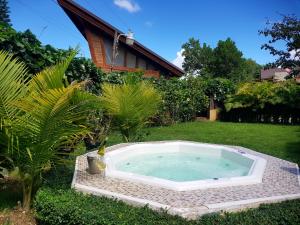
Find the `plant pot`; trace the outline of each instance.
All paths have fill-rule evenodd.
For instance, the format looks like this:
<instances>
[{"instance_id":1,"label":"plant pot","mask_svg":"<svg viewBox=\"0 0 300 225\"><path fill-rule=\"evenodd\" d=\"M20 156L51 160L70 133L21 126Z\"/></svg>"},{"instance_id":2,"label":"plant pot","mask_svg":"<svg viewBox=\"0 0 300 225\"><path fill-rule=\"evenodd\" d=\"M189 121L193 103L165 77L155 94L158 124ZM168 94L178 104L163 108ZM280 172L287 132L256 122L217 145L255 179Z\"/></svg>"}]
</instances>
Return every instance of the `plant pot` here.
<instances>
[{"instance_id":1,"label":"plant pot","mask_svg":"<svg viewBox=\"0 0 300 225\"><path fill-rule=\"evenodd\" d=\"M88 172L91 174L101 174L104 178L105 174L105 165L104 158L97 155L87 155L88 167Z\"/></svg>"}]
</instances>

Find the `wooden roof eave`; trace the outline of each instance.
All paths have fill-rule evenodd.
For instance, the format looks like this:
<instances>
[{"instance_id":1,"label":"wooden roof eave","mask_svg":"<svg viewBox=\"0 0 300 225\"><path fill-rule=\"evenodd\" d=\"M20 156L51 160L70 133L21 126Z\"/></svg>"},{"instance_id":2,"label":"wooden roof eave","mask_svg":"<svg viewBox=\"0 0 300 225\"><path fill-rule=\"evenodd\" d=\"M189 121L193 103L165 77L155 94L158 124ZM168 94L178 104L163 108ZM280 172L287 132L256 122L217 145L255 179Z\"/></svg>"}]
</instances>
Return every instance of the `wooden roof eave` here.
<instances>
[{"instance_id":1,"label":"wooden roof eave","mask_svg":"<svg viewBox=\"0 0 300 225\"><path fill-rule=\"evenodd\" d=\"M84 37L86 38L84 27L84 22L87 22L101 30L113 38L115 33L115 32L122 33L123 32L102 20L102 19L93 14L72 1L68 0L58 0L59 4L70 18L75 25ZM133 46L127 46L139 52L146 57L153 61L158 63L167 70L171 71L174 75L179 76L183 75L184 71L169 62L149 49L144 46L135 40ZM120 37L120 42L126 44L126 37Z\"/></svg>"}]
</instances>

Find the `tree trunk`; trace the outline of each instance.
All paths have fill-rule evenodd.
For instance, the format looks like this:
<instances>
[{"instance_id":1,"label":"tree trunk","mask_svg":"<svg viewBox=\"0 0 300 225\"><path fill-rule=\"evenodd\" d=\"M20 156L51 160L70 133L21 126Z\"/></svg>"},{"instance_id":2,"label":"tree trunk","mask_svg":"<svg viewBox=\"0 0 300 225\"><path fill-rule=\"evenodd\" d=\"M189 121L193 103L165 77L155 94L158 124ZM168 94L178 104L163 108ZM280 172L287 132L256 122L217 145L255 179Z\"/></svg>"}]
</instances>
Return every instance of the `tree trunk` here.
<instances>
[{"instance_id":1,"label":"tree trunk","mask_svg":"<svg viewBox=\"0 0 300 225\"><path fill-rule=\"evenodd\" d=\"M30 210L32 195L33 185L33 181L31 180L27 181L24 181L23 184L23 207L26 211Z\"/></svg>"}]
</instances>

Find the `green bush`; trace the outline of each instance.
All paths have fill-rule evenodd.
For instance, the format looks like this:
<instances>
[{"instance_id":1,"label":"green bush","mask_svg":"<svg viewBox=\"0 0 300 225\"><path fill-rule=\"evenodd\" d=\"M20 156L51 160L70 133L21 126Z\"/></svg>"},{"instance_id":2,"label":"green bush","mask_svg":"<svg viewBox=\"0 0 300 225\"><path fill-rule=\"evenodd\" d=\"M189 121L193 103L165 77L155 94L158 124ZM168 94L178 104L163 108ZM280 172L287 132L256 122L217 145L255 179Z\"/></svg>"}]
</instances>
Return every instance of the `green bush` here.
<instances>
[{"instance_id":1,"label":"green bush","mask_svg":"<svg viewBox=\"0 0 300 225\"><path fill-rule=\"evenodd\" d=\"M227 95L234 93L235 89L235 86L233 82L227 79L221 78L217 78L213 79L198 77L189 77L189 76L182 79L166 79L162 78L157 80L154 79L153 82L163 95L163 107L162 107L158 117L154 118L154 121L160 125L166 125L170 124L170 118L174 122L181 121L190 121L194 120L196 116L207 116L208 111L209 107L209 99L213 98L215 102L218 106L222 108Z\"/></svg>"},{"instance_id":2,"label":"green bush","mask_svg":"<svg viewBox=\"0 0 300 225\"><path fill-rule=\"evenodd\" d=\"M199 223L205 225L218 225L216 224L225 225L296 225L300 224L300 200L293 200L291 201L286 201L281 203L269 204L263 204L258 208L254 209L250 209L246 211L242 211L237 213L224 213L223 215L215 214L210 215L206 215L200 218Z\"/></svg>"},{"instance_id":3,"label":"green bush","mask_svg":"<svg viewBox=\"0 0 300 225\"><path fill-rule=\"evenodd\" d=\"M7 25L2 23L0 26L0 50L4 50L12 54L26 64L27 67L30 74L34 74L39 72L45 68L51 66L60 61L64 59L70 54L71 50L58 49L50 45L43 45L37 38L29 29L23 32L18 32L11 27Z\"/></svg>"},{"instance_id":4,"label":"green bush","mask_svg":"<svg viewBox=\"0 0 300 225\"><path fill-rule=\"evenodd\" d=\"M201 80L195 78L179 79L172 79L168 80L163 78L158 80L154 80L155 85L161 92L163 96L163 106L160 115L166 116L165 115L167 112L174 121L189 121L193 120L196 116L207 112L208 106L208 96L204 92L204 82L201 82Z\"/></svg>"},{"instance_id":5,"label":"green bush","mask_svg":"<svg viewBox=\"0 0 300 225\"><path fill-rule=\"evenodd\" d=\"M264 82L249 82L240 85L235 93L227 98L225 105L228 112L224 115L224 119L232 121L253 122L283 123L300 124L300 86L294 81L288 81L275 83L266 81Z\"/></svg>"},{"instance_id":6,"label":"green bush","mask_svg":"<svg viewBox=\"0 0 300 225\"><path fill-rule=\"evenodd\" d=\"M184 224L188 224L187 221L177 216L172 216L164 212L156 212L146 207L139 208L130 206L122 202L102 197L91 196L78 193L72 190L61 190L41 189L37 194L34 205L36 212L36 217L39 223L45 225L58 225L62 224L67 225L79 224L82 225L86 224L91 225L97 224L106 225L110 225L114 224L119 225L132 225L137 224L158 225L177 224L179 225Z\"/></svg>"},{"instance_id":7,"label":"green bush","mask_svg":"<svg viewBox=\"0 0 300 225\"><path fill-rule=\"evenodd\" d=\"M82 225L86 224L93 225L93 224L110 225L114 224L121 225L153 225L202 225L289 225L295 225L300 224L300 200L295 200L272 204L266 204L262 205L258 208L236 213L226 213L220 214L216 213L206 215L197 220L189 221L177 216L170 215L165 212L157 212L152 210L147 207L135 207L128 205L123 202L102 197L98 197L89 195L84 195L73 190L59 190L44 188L37 193L34 205L36 212L36 217L39 223L45 225L58 225L62 224L67 225L79 224Z\"/></svg>"},{"instance_id":8,"label":"green bush","mask_svg":"<svg viewBox=\"0 0 300 225\"><path fill-rule=\"evenodd\" d=\"M234 93L235 91L235 84L231 81L228 79L220 78L216 78L214 79L204 79L203 82L205 83L204 88L205 94L210 97L213 97L214 101L218 104L219 107L223 107L224 101L226 100L227 96Z\"/></svg>"},{"instance_id":9,"label":"green bush","mask_svg":"<svg viewBox=\"0 0 300 225\"><path fill-rule=\"evenodd\" d=\"M69 82L78 81L90 80L91 82L87 87L88 90L96 94L99 94L101 87L102 78L105 74L98 68L96 66L92 61L93 60L82 57L78 57L73 59L68 68L66 72L66 75Z\"/></svg>"}]
</instances>

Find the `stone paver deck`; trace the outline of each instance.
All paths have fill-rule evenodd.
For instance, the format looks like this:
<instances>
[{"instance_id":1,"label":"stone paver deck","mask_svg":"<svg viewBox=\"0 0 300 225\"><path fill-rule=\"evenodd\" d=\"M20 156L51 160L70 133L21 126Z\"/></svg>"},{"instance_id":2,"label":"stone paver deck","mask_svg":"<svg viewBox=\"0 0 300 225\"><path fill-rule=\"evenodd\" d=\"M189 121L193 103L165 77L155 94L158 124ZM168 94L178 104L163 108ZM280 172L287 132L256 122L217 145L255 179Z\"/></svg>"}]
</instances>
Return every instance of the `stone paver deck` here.
<instances>
[{"instance_id":1,"label":"stone paver deck","mask_svg":"<svg viewBox=\"0 0 300 225\"><path fill-rule=\"evenodd\" d=\"M167 189L125 180L108 177L103 178L98 174L92 175L87 172L87 163L86 154L81 156L77 157L75 171L72 185L76 190L97 195L102 195L119 199L131 204L140 205L148 204L152 208L157 209L164 208L173 214L177 214L189 218L195 218L200 215L207 213L223 210L229 211L258 206L260 203L273 202L296 198L300 198L300 192L299 169L297 164L237 146L229 146L264 158L268 161L264 173L262 183L258 184L206 189L186 191L175 191ZM131 144L120 144L107 148L107 151L112 151L116 149Z\"/></svg>"}]
</instances>

